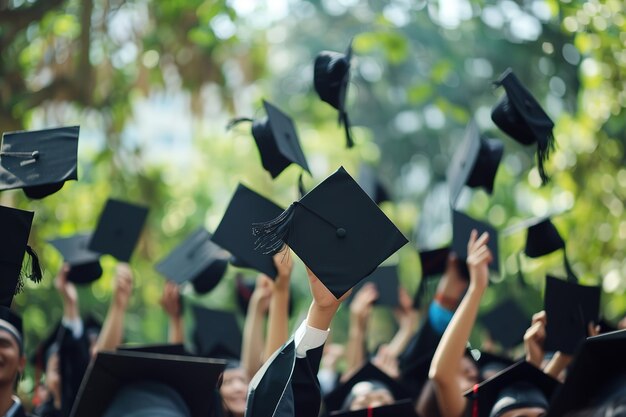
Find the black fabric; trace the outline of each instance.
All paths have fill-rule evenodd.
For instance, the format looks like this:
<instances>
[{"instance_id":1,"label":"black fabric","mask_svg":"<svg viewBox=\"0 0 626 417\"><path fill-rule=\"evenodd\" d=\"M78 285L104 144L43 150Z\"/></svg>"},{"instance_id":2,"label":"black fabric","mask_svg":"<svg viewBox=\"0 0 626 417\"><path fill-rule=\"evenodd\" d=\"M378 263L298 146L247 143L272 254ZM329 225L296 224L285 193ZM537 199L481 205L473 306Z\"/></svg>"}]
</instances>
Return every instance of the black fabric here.
<instances>
[{"instance_id":1,"label":"black fabric","mask_svg":"<svg viewBox=\"0 0 626 417\"><path fill-rule=\"evenodd\" d=\"M400 380L403 385L407 388L413 397L417 397L428 380L428 374L431 362L442 335L437 333L431 325L428 316L426 315L418 330L408 343L404 351L399 358Z\"/></svg>"},{"instance_id":2,"label":"black fabric","mask_svg":"<svg viewBox=\"0 0 626 417\"><path fill-rule=\"evenodd\" d=\"M71 267L67 277L69 281L79 284L87 284L92 282L101 277L103 271L99 261L100 255L88 250L87 248L91 239L91 233L81 233L69 237L57 238L47 241L60 252L64 259Z\"/></svg>"},{"instance_id":3,"label":"black fabric","mask_svg":"<svg viewBox=\"0 0 626 417\"><path fill-rule=\"evenodd\" d=\"M4 239L0 240L0 275L2 278L0 281L0 306L10 308L15 293L19 291L21 286L20 273L27 246L34 214L33 212L26 211L8 207L0 206L0 230L2 230L3 236L10 236L12 239Z\"/></svg>"}]
</instances>

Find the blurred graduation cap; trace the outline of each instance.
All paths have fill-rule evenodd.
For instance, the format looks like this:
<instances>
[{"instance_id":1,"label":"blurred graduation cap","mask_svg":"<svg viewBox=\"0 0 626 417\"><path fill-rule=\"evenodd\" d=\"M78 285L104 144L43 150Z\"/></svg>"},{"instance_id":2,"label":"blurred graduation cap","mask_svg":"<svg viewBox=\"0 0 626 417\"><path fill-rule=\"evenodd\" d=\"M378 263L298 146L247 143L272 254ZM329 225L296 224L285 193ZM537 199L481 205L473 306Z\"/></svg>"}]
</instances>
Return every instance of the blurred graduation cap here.
<instances>
[{"instance_id":1,"label":"blurred graduation cap","mask_svg":"<svg viewBox=\"0 0 626 417\"><path fill-rule=\"evenodd\" d=\"M499 263L498 232L494 227L484 222L475 219L457 210L453 210L453 234L452 249L457 255L460 260L465 263L467 256L467 246L472 229L476 229L478 233L478 237L484 232L489 232L489 240L487 245L491 252L494 260L489 264L489 268L496 273L500 271Z\"/></svg>"},{"instance_id":2,"label":"blurred graduation cap","mask_svg":"<svg viewBox=\"0 0 626 417\"><path fill-rule=\"evenodd\" d=\"M449 254L450 256L451 247L447 246L442 248L432 250L422 251L419 252L420 261L422 273L421 279L417 290L414 296L413 306L418 309L421 307L421 303L427 288L427 285L429 278L442 275L446 270Z\"/></svg>"},{"instance_id":3,"label":"blurred graduation cap","mask_svg":"<svg viewBox=\"0 0 626 417\"><path fill-rule=\"evenodd\" d=\"M117 348L118 351L125 351L157 354L164 355L187 356L192 356L185 348L184 344L179 343L177 344L152 344L130 345L122 345Z\"/></svg>"},{"instance_id":4,"label":"blurred graduation cap","mask_svg":"<svg viewBox=\"0 0 626 417\"><path fill-rule=\"evenodd\" d=\"M34 199L41 199L56 192L62 188L65 181L77 179L77 155L79 131L79 126L74 126L32 131L4 132L0 154L0 190L4 190L22 188L27 197Z\"/></svg>"},{"instance_id":5,"label":"blurred graduation cap","mask_svg":"<svg viewBox=\"0 0 626 417\"><path fill-rule=\"evenodd\" d=\"M366 164L362 164L359 170L359 174L358 183L370 198L378 205L384 202L392 200L389 192L378 177L374 168Z\"/></svg>"},{"instance_id":6,"label":"blurred graduation cap","mask_svg":"<svg viewBox=\"0 0 626 417\"><path fill-rule=\"evenodd\" d=\"M23 286L22 278L26 277L35 282L39 282L42 276L41 270L37 256L28 244L29 235L34 214L35 213L8 207L0 206L0 229L4 235L11 238L0 240L0 273L3 278L0 281L0 306L10 307L14 295L20 292ZM22 273L22 266L24 257L27 252L29 254L31 264L29 273Z\"/></svg>"},{"instance_id":7,"label":"blurred graduation cap","mask_svg":"<svg viewBox=\"0 0 626 417\"><path fill-rule=\"evenodd\" d=\"M90 251L88 247L92 235L89 233L85 233L61 238L57 238L47 241L60 252L66 262L70 265L70 269L67 279L72 282L79 284L85 284L90 283L100 278L103 272L100 262L100 254Z\"/></svg>"},{"instance_id":8,"label":"blurred graduation cap","mask_svg":"<svg viewBox=\"0 0 626 417\"><path fill-rule=\"evenodd\" d=\"M342 166L338 170L296 202L276 218L266 218L264 223L256 223L252 231L257 238L256 249L266 253L274 253L282 249L287 244L338 299L360 281L371 273L385 260L408 242L403 235L359 186Z\"/></svg>"},{"instance_id":9,"label":"blurred graduation cap","mask_svg":"<svg viewBox=\"0 0 626 417\"><path fill-rule=\"evenodd\" d=\"M169 279L179 284L190 281L198 294L205 294L209 292L219 283L225 272L228 264L227 255L223 249L211 241L211 234L204 227L200 227L189 236L164 259L154 267L157 271Z\"/></svg>"},{"instance_id":10,"label":"blurred graduation cap","mask_svg":"<svg viewBox=\"0 0 626 417\"><path fill-rule=\"evenodd\" d=\"M626 350L626 329L615 332L588 338L579 348L568 370L568 374L564 384L558 389L551 402L547 417L558 417L566 415L571 411L579 411L589 407L599 407L619 395L623 396L626 391L626 362L623 357ZM613 415L607 410L606 416Z\"/></svg>"},{"instance_id":11,"label":"blurred graduation cap","mask_svg":"<svg viewBox=\"0 0 626 417\"><path fill-rule=\"evenodd\" d=\"M484 377L494 372L497 373L513 365L516 362L504 356L476 349L472 349L471 354L479 370L482 378L489 379Z\"/></svg>"},{"instance_id":12,"label":"blurred graduation cap","mask_svg":"<svg viewBox=\"0 0 626 417\"><path fill-rule=\"evenodd\" d=\"M549 401L559 382L525 361L520 361L509 367L465 393L465 397L474 400L474 417L481 417L498 416L510 410L529 407L548 408Z\"/></svg>"},{"instance_id":13,"label":"blurred graduation cap","mask_svg":"<svg viewBox=\"0 0 626 417\"><path fill-rule=\"evenodd\" d=\"M324 397L327 412L341 410L345 405L351 395L353 387L360 382L375 382L381 384L390 391L396 401L406 399L411 397L409 392L399 383L394 380L370 362L367 362L348 380L338 386Z\"/></svg>"},{"instance_id":14,"label":"blurred graduation cap","mask_svg":"<svg viewBox=\"0 0 626 417\"><path fill-rule=\"evenodd\" d=\"M415 408L412 400L409 399L400 401L393 404L383 406L352 411L331 412L330 416L337 417L399 417L397 416L407 417L416 416L415 412Z\"/></svg>"},{"instance_id":15,"label":"blurred graduation cap","mask_svg":"<svg viewBox=\"0 0 626 417\"><path fill-rule=\"evenodd\" d=\"M231 121L227 127L228 129L241 122L247 121L252 122L252 134L260 154L263 167L269 172L272 178L276 178L292 163L298 164L302 169L311 174L309 167L299 141L294 122L291 118L275 106L264 100L263 103L267 114L266 118L259 120L255 120L248 118L238 118Z\"/></svg>"},{"instance_id":16,"label":"blurred graduation cap","mask_svg":"<svg viewBox=\"0 0 626 417\"><path fill-rule=\"evenodd\" d=\"M546 329L546 339L543 347L548 351L560 351L566 354L573 354L578 344L586 338L588 331L588 324L592 322L597 323L599 317L601 288L597 286L584 286L558 279L547 275L544 300L544 308L548 317Z\"/></svg>"},{"instance_id":17,"label":"blurred graduation cap","mask_svg":"<svg viewBox=\"0 0 626 417\"><path fill-rule=\"evenodd\" d=\"M242 336L235 315L230 312L209 309L195 305L192 310L195 321L193 331L193 339L196 350L198 356L228 359L239 359L241 354L241 348Z\"/></svg>"},{"instance_id":18,"label":"blurred graduation cap","mask_svg":"<svg viewBox=\"0 0 626 417\"><path fill-rule=\"evenodd\" d=\"M125 262L129 261L139 238L148 213L148 208L114 199L109 199L106 204L101 214L95 231L88 246L89 250L103 254L110 254L120 261Z\"/></svg>"},{"instance_id":19,"label":"blurred graduation cap","mask_svg":"<svg viewBox=\"0 0 626 417\"><path fill-rule=\"evenodd\" d=\"M271 255L262 253L255 250L255 244L256 238L252 235L251 224L269 220L281 214L283 209L271 201L243 185L239 184L231 199L222 219L212 238L213 242L230 252L236 259L236 264L253 268L273 279L278 275Z\"/></svg>"},{"instance_id":20,"label":"blurred graduation cap","mask_svg":"<svg viewBox=\"0 0 626 417\"><path fill-rule=\"evenodd\" d=\"M212 394L212 390L217 387L218 380L223 371L225 365L223 361L202 358L166 355L141 352L120 351L116 352L99 352L90 365L85 375L71 413L72 417L90 416L91 417L136 415L132 413L153 408L156 416L158 410L162 413L166 410L157 406L156 400L161 407L162 396L151 396L150 401L142 401L142 396L134 396L132 400L121 402L115 401L116 395L127 387L135 383L148 381L171 387L183 400L191 417L205 417L211 414L213 408L217 406L214 402L216 397Z\"/></svg>"},{"instance_id":21,"label":"blurred graduation cap","mask_svg":"<svg viewBox=\"0 0 626 417\"><path fill-rule=\"evenodd\" d=\"M511 349L522 343L525 332L529 326L531 321L527 314L517 302L511 299L502 301L495 307L480 317L480 320L489 332L490 337L501 345L505 349Z\"/></svg>"},{"instance_id":22,"label":"blurred graduation cap","mask_svg":"<svg viewBox=\"0 0 626 417\"><path fill-rule=\"evenodd\" d=\"M500 76L494 85L504 87L506 93L492 110L491 117L494 123L504 132L516 141L524 145L537 145L537 161L539 173L543 183L546 184L549 180L548 176L545 171L544 164L548 159L556 144L552 132L554 126L553 122L530 92L520 81L509 67Z\"/></svg>"},{"instance_id":23,"label":"blurred graduation cap","mask_svg":"<svg viewBox=\"0 0 626 417\"><path fill-rule=\"evenodd\" d=\"M378 297L374 303L375 305L396 308L399 304L399 278L397 265L391 266L383 266L379 267L371 274L360 282L350 296L350 303L351 303L356 294L366 283L371 282L375 284L378 293Z\"/></svg>"},{"instance_id":24,"label":"blurred graduation cap","mask_svg":"<svg viewBox=\"0 0 626 417\"><path fill-rule=\"evenodd\" d=\"M322 51L316 56L314 64L314 88L321 100L329 104L339 112L339 123L344 125L346 136L346 144L348 148L353 147L354 143L351 136L350 128L350 124L346 110L346 99L350 76L350 72L352 53L352 42L351 40L345 53L341 53L332 51Z\"/></svg>"},{"instance_id":25,"label":"blurred graduation cap","mask_svg":"<svg viewBox=\"0 0 626 417\"><path fill-rule=\"evenodd\" d=\"M483 139L473 118L467 126L462 142L456 150L447 171L447 179L450 191L450 206L456 208L459 195L465 185L474 188L483 188L488 194L492 193L497 170L503 155L504 147L501 141L494 139Z\"/></svg>"}]
</instances>

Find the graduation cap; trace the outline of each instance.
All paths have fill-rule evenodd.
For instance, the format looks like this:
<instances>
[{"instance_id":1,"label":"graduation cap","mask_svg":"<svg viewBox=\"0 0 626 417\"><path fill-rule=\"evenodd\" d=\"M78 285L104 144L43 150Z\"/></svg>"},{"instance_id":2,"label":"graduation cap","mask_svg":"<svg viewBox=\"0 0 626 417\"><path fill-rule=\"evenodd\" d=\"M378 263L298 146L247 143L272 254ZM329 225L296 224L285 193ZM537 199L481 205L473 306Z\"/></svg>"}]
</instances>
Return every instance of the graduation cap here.
<instances>
[{"instance_id":1,"label":"graduation cap","mask_svg":"<svg viewBox=\"0 0 626 417\"><path fill-rule=\"evenodd\" d=\"M345 53L341 53L332 51L322 51L316 56L314 64L314 88L321 100L329 104L339 111L339 123L344 125L348 149L353 147L354 143L351 136L350 129L350 123L345 108L347 92L350 78L350 72L352 53L352 43L351 41Z\"/></svg>"},{"instance_id":2,"label":"graduation cap","mask_svg":"<svg viewBox=\"0 0 626 417\"><path fill-rule=\"evenodd\" d=\"M481 383L472 389L463 394L474 401L474 410L473 417L497 417L510 410L525 408L548 408L548 403L559 382L525 361L520 361L502 371L491 378Z\"/></svg>"},{"instance_id":3,"label":"graduation cap","mask_svg":"<svg viewBox=\"0 0 626 417\"><path fill-rule=\"evenodd\" d=\"M544 301L544 307L548 319L546 327L546 339L544 343L545 351L560 351L566 354L572 354L580 342L586 338L588 330L588 324L592 322L597 323L599 315L601 290L600 286L584 286L574 283L561 280L551 276L547 276L546 281Z\"/></svg>"},{"instance_id":4,"label":"graduation cap","mask_svg":"<svg viewBox=\"0 0 626 417\"><path fill-rule=\"evenodd\" d=\"M95 231L88 246L88 250L104 254L109 254L123 262L128 262L137 243L148 213L148 208L114 199L109 199L106 204L101 214Z\"/></svg>"},{"instance_id":5,"label":"graduation cap","mask_svg":"<svg viewBox=\"0 0 626 417\"><path fill-rule=\"evenodd\" d=\"M476 124L472 118L467 127L462 142L456 150L447 171L447 179L450 190L450 205L455 208L459 196L464 186L466 185L473 188L483 188L487 193L492 194L495 179L498 167L503 155L504 147L501 141L494 139L486 139L481 137Z\"/></svg>"},{"instance_id":6,"label":"graduation cap","mask_svg":"<svg viewBox=\"0 0 626 417\"><path fill-rule=\"evenodd\" d=\"M67 280L79 284L86 284L94 281L101 277L103 271L99 261L100 254L90 251L88 247L92 235L88 232L67 237L53 239L48 242L59 251L71 268L68 274Z\"/></svg>"},{"instance_id":7,"label":"graduation cap","mask_svg":"<svg viewBox=\"0 0 626 417\"><path fill-rule=\"evenodd\" d=\"M254 224L253 232L256 237L256 250L267 253L276 253L287 244L338 299L365 277L369 275L385 260L408 242L403 235L359 186L343 167L339 169L273 220L266 218L264 223Z\"/></svg>"},{"instance_id":8,"label":"graduation cap","mask_svg":"<svg viewBox=\"0 0 626 417\"><path fill-rule=\"evenodd\" d=\"M358 183L370 198L378 205L387 201L391 201L391 197L390 194L378 177L374 169L370 165L362 164L359 171Z\"/></svg>"},{"instance_id":9,"label":"graduation cap","mask_svg":"<svg viewBox=\"0 0 626 417\"><path fill-rule=\"evenodd\" d=\"M330 413L330 416L339 417L399 417L397 416L407 417L416 416L415 412L415 408L411 399L395 402L394 404L371 408L353 411L343 411Z\"/></svg>"},{"instance_id":10,"label":"graduation cap","mask_svg":"<svg viewBox=\"0 0 626 417\"><path fill-rule=\"evenodd\" d=\"M77 154L79 131L79 126L74 126L31 131L7 132L3 134L0 156L0 190L4 190L22 188L27 196L32 199L41 199L56 192L62 188L65 181L77 179Z\"/></svg>"},{"instance_id":11,"label":"graduation cap","mask_svg":"<svg viewBox=\"0 0 626 417\"><path fill-rule=\"evenodd\" d=\"M164 259L155 266L156 270L169 279L179 284L190 281L194 287L195 291L200 294L205 294L209 292L219 283L225 272L228 264L227 257L224 250L211 241L211 234L201 226L176 248Z\"/></svg>"},{"instance_id":12,"label":"graduation cap","mask_svg":"<svg viewBox=\"0 0 626 417\"><path fill-rule=\"evenodd\" d=\"M255 120L248 118L238 118L231 121L227 127L228 129L241 122L247 121L252 122L252 134L259 150L263 166L270 174L274 179L278 176L292 163L296 163L311 175L309 167L299 141L294 122L291 118L275 106L264 100L263 103L268 117L260 120Z\"/></svg>"},{"instance_id":13,"label":"graduation cap","mask_svg":"<svg viewBox=\"0 0 626 417\"><path fill-rule=\"evenodd\" d=\"M588 338L578 349L568 370L568 374L563 385L557 391L552 399L547 417L558 417L566 415L571 411L579 411L588 407L598 407L610 400L617 394L623 394L626 386L626 361L624 361L624 352L626 352L626 329L602 335ZM607 415L614 415L607 411Z\"/></svg>"},{"instance_id":14,"label":"graduation cap","mask_svg":"<svg viewBox=\"0 0 626 417\"><path fill-rule=\"evenodd\" d=\"M491 373L497 373L513 365L516 362L507 357L484 351L473 349L471 354L480 372L482 378L487 379L485 376Z\"/></svg>"},{"instance_id":15,"label":"graduation cap","mask_svg":"<svg viewBox=\"0 0 626 417\"><path fill-rule=\"evenodd\" d=\"M543 183L546 184L549 180L548 176L545 171L544 164L548 159L556 144L552 132L554 126L553 122L530 92L519 80L509 67L494 84L504 87L506 93L494 108L491 113L492 120L499 128L513 139L524 145L537 145L537 160L539 173Z\"/></svg>"},{"instance_id":16,"label":"graduation cap","mask_svg":"<svg viewBox=\"0 0 626 417\"><path fill-rule=\"evenodd\" d=\"M193 339L196 350L196 354L200 356L229 359L239 359L241 354L241 348L242 336L235 315L230 312L209 309L195 305L192 309L195 320L193 332Z\"/></svg>"},{"instance_id":17,"label":"graduation cap","mask_svg":"<svg viewBox=\"0 0 626 417\"><path fill-rule=\"evenodd\" d=\"M124 345L117 347L117 351L125 351L147 353L166 355L189 356L193 356L185 349L184 344L180 343L178 344L152 344L130 345Z\"/></svg>"},{"instance_id":18,"label":"graduation cap","mask_svg":"<svg viewBox=\"0 0 626 417\"><path fill-rule=\"evenodd\" d=\"M390 391L396 401L408 398L410 398L410 393L399 383L394 380L370 362L367 362L364 366L359 369L349 380L343 383L338 386L324 397L327 412L330 412L343 409L352 394L352 390L354 386L361 382L374 382Z\"/></svg>"},{"instance_id":19,"label":"graduation cap","mask_svg":"<svg viewBox=\"0 0 626 417\"><path fill-rule=\"evenodd\" d=\"M375 305L396 308L399 304L399 283L398 270L396 265L392 266L385 266L379 267L371 274L358 284L358 286L353 292L350 297L350 303L360 288L367 283L370 282L374 283L377 289L378 297L374 303Z\"/></svg>"},{"instance_id":20,"label":"graduation cap","mask_svg":"<svg viewBox=\"0 0 626 417\"><path fill-rule=\"evenodd\" d=\"M529 326L531 321L527 314L517 302L511 299L503 301L488 312L482 315L480 320L487 329L492 339L499 343L503 348L508 349L514 348L522 342L525 332Z\"/></svg>"},{"instance_id":21,"label":"graduation cap","mask_svg":"<svg viewBox=\"0 0 626 417\"><path fill-rule=\"evenodd\" d=\"M99 352L88 368L80 388L70 416L75 417L88 416L93 417L134 415L131 413L152 408L156 416L165 411L163 402L171 396L155 395L149 396L149 401L137 394L126 401L116 401L116 395L126 388L138 383L147 381L172 388L183 400L191 417L207 417L217 405L212 390L217 388L218 380L224 369L225 363L219 360L182 356L165 355L141 352L120 351L116 352Z\"/></svg>"},{"instance_id":22,"label":"graduation cap","mask_svg":"<svg viewBox=\"0 0 626 417\"><path fill-rule=\"evenodd\" d=\"M419 252L420 261L422 273L421 279L417 290L414 296L413 306L418 309L421 307L421 303L427 288L426 286L430 277L443 275L447 267L448 258L450 254L451 248L447 247Z\"/></svg>"},{"instance_id":23,"label":"graduation cap","mask_svg":"<svg viewBox=\"0 0 626 417\"><path fill-rule=\"evenodd\" d=\"M496 273L500 270L499 264L498 233L494 227L484 222L479 221L457 210L453 210L453 236L452 249L463 263L467 260L467 246L472 229L477 229L478 236L485 232L489 232L489 240L487 245L493 256L493 261L489 264L489 268Z\"/></svg>"},{"instance_id":24,"label":"graduation cap","mask_svg":"<svg viewBox=\"0 0 626 417\"><path fill-rule=\"evenodd\" d=\"M42 277L41 269L39 263L38 257L28 243L29 236L34 213L9 207L0 206L0 229L4 235L11 238L0 240L0 274L3 278L0 281L0 305L9 308L14 295L20 292L23 286L23 275L34 282L39 282ZM30 273L22 273L22 265L26 252L30 257Z\"/></svg>"},{"instance_id":25,"label":"graduation cap","mask_svg":"<svg viewBox=\"0 0 626 417\"><path fill-rule=\"evenodd\" d=\"M238 265L245 265L265 274L273 279L277 276L277 271L271 255L262 253L255 250L255 243L256 239L253 235L251 229L252 224L276 217L282 213L283 209L271 201L243 185L239 184L231 199L222 219L213 236L212 241L230 252L236 259Z\"/></svg>"}]
</instances>

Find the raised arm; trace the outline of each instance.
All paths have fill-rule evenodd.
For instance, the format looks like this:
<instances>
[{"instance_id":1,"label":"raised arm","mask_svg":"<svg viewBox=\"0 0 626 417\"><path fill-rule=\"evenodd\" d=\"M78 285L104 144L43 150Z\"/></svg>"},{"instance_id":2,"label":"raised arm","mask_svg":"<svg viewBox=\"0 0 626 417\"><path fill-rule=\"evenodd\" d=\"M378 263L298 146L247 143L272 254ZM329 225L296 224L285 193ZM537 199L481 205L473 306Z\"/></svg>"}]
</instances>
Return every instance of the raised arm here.
<instances>
[{"instance_id":1,"label":"raised arm","mask_svg":"<svg viewBox=\"0 0 626 417\"><path fill-rule=\"evenodd\" d=\"M184 326L180 299L179 286L174 282L168 280L165 284L162 296L160 303L163 309L169 317L169 329L168 342L172 344L182 344L184 341Z\"/></svg>"},{"instance_id":2,"label":"raised arm","mask_svg":"<svg viewBox=\"0 0 626 417\"><path fill-rule=\"evenodd\" d=\"M483 233L477 240L477 232L473 230L468 243L468 251L467 263L470 275L470 283L467 291L445 331L437 348L430 367L429 375L435 386L438 405L442 417L461 417L466 407L466 400L463 396L458 375L466 345L477 316L481 298L488 284L488 264L492 261L492 256L486 244L489 238L489 234Z\"/></svg>"},{"instance_id":3,"label":"raised arm","mask_svg":"<svg viewBox=\"0 0 626 417\"><path fill-rule=\"evenodd\" d=\"M268 329L263 358L264 362L279 348L286 342L289 336L289 312L290 282L293 269L293 262L290 248L273 255L273 260L278 272L274 282L269 308L268 325Z\"/></svg>"},{"instance_id":4,"label":"raised arm","mask_svg":"<svg viewBox=\"0 0 626 417\"><path fill-rule=\"evenodd\" d=\"M129 300L132 293L133 279L132 272L128 264L121 263L117 265L113 297L102 328L96 343L96 351L112 350L121 344L123 338L124 324L124 319Z\"/></svg>"},{"instance_id":5,"label":"raised arm","mask_svg":"<svg viewBox=\"0 0 626 417\"><path fill-rule=\"evenodd\" d=\"M390 342L387 347L387 354L397 357L404 351L411 338L417 329L419 320L418 313L413 307L413 301L404 288L400 287L399 290L399 305L394 312L394 315L398 324L398 330Z\"/></svg>"},{"instance_id":6,"label":"raised arm","mask_svg":"<svg viewBox=\"0 0 626 417\"><path fill-rule=\"evenodd\" d=\"M243 333L242 344L241 363L243 368L247 371L248 375L253 375L259 370L263 363L263 349L265 344L264 331L264 319L267 313L272 290L272 283L270 278L263 274L259 274L256 280L255 289L251 296L245 320Z\"/></svg>"}]
</instances>

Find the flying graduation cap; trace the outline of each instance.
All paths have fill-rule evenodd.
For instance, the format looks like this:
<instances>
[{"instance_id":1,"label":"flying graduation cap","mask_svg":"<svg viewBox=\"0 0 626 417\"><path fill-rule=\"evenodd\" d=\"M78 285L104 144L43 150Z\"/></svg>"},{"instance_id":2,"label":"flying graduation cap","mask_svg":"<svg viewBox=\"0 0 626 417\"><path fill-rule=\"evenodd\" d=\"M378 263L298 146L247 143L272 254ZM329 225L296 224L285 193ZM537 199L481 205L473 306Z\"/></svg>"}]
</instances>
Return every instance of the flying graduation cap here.
<instances>
[{"instance_id":1,"label":"flying graduation cap","mask_svg":"<svg viewBox=\"0 0 626 417\"><path fill-rule=\"evenodd\" d=\"M262 101L266 111L267 117L259 120L255 120L248 118L238 118L233 120L228 124L227 130L239 123L244 122L252 122L252 135L255 141L260 154L263 167L269 172L273 179L279 176L290 164L295 163L311 175L306 158L300 144L294 122L290 117L275 106L264 100Z\"/></svg>"},{"instance_id":2,"label":"flying graduation cap","mask_svg":"<svg viewBox=\"0 0 626 417\"><path fill-rule=\"evenodd\" d=\"M556 146L552 131L554 126L553 122L527 88L523 85L509 67L494 84L505 88L505 94L491 112L491 117L493 121L499 128L513 139L524 145L537 145L537 161L538 169L543 185L548 182L549 178L543 166Z\"/></svg>"},{"instance_id":3,"label":"flying graduation cap","mask_svg":"<svg viewBox=\"0 0 626 417\"><path fill-rule=\"evenodd\" d=\"M120 261L125 262L129 261L139 238L148 213L148 208L122 201L109 198L100 216L96 229L91 238L88 249L101 254L110 254Z\"/></svg>"},{"instance_id":4,"label":"flying graduation cap","mask_svg":"<svg viewBox=\"0 0 626 417\"><path fill-rule=\"evenodd\" d=\"M196 350L196 354L200 356L224 359L239 359L241 355L241 349L242 335L234 313L223 311L210 309L194 305L192 310L195 320L193 334L193 339Z\"/></svg>"},{"instance_id":5,"label":"flying graduation cap","mask_svg":"<svg viewBox=\"0 0 626 417\"><path fill-rule=\"evenodd\" d=\"M447 179L450 190L450 205L455 208L460 193L465 185L474 188L483 188L488 194L492 193L497 170L503 155L504 147L501 141L494 139L486 139L482 137L473 118L466 127L464 137L454 154L447 172Z\"/></svg>"},{"instance_id":6,"label":"flying graduation cap","mask_svg":"<svg viewBox=\"0 0 626 417\"><path fill-rule=\"evenodd\" d=\"M31 131L7 132L3 134L2 143L0 151L0 190L5 190L22 188L27 197L34 199L41 199L56 192L62 188L66 180L77 180L77 155L79 131L79 126L74 126Z\"/></svg>"},{"instance_id":7,"label":"flying graduation cap","mask_svg":"<svg viewBox=\"0 0 626 417\"><path fill-rule=\"evenodd\" d=\"M351 295L349 302L351 303L357 292L361 288L368 282L372 282L376 287L378 294L378 298L375 300L374 305L394 308L399 305L399 287L400 287L397 264L392 266L383 266L379 267L371 274L359 283Z\"/></svg>"},{"instance_id":8,"label":"flying graduation cap","mask_svg":"<svg viewBox=\"0 0 626 417\"><path fill-rule=\"evenodd\" d=\"M179 284L190 281L198 294L206 294L216 287L225 273L228 263L226 252L216 244L211 241L211 234L202 227L196 230L164 259L154 267L157 271L169 279Z\"/></svg>"},{"instance_id":9,"label":"flying graduation cap","mask_svg":"<svg viewBox=\"0 0 626 417\"><path fill-rule=\"evenodd\" d=\"M453 237L452 248L462 262L465 263L467 256L467 246L472 229L477 229L478 236L485 232L489 232L489 240L487 245L491 252L493 257L493 261L489 264L489 268L496 273L500 271L499 262L498 233L496 229L491 225L473 218L457 210L453 210Z\"/></svg>"},{"instance_id":10,"label":"flying graduation cap","mask_svg":"<svg viewBox=\"0 0 626 417\"><path fill-rule=\"evenodd\" d=\"M52 239L48 242L60 252L64 259L70 266L70 270L67 277L68 281L80 284L88 284L100 278L103 272L100 262L100 254L90 251L88 247L91 237L91 233L80 233L72 236Z\"/></svg>"},{"instance_id":11,"label":"flying graduation cap","mask_svg":"<svg viewBox=\"0 0 626 417\"><path fill-rule=\"evenodd\" d=\"M278 216L253 225L253 234L257 237L256 249L265 253L275 253L288 245L338 299L360 281L372 273L380 264L408 242L398 229L360 187L344 168L340 167L336 172L331 175Z\"/></svg>"},{"instance_id":12,"label":"flying graduation cap","mask_svg":"<svg viewBox=\"0 0 626 417\"><path fill-rule=\"evenodd\" d=\"M350 77L350 73L352 53L352 40L345 53L341 53L332 51L322 51L316 56L314 64L314 88L321 100L329 104L339 112L338 123L344 125L347 147L350 148L355 145L351 136L349 119L345 108L347 93Z\"/></svg>"}]
</instances>

